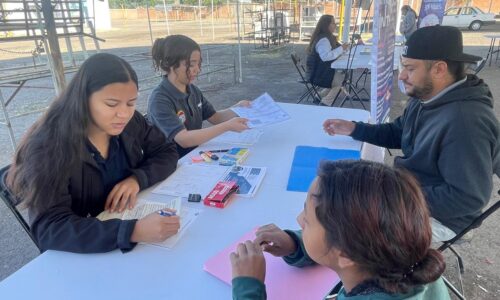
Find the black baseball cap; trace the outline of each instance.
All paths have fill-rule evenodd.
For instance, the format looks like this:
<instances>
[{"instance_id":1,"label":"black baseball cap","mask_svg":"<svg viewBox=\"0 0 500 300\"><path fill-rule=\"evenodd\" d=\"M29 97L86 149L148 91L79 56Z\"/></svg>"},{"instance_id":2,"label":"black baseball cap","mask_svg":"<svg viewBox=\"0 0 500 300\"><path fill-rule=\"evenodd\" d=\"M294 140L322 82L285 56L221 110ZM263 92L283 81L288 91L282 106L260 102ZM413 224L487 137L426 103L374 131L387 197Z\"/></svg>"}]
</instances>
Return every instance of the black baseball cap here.
<instances>
[{"instance_id":1,"label":"black baseball cap","mask_svg":"<svg viewBox=\"0 0 500 300\"><path fill-rule=\"evenodd\" d=\"M414 32L407 41L402 54L403 57L422 60L447 60L461 62L472 63L482 60L482 57L463 53L463 41L462 34L457 27L445 26L436 25L436 26L423 27Z\"/></svg>"}]
</instances>

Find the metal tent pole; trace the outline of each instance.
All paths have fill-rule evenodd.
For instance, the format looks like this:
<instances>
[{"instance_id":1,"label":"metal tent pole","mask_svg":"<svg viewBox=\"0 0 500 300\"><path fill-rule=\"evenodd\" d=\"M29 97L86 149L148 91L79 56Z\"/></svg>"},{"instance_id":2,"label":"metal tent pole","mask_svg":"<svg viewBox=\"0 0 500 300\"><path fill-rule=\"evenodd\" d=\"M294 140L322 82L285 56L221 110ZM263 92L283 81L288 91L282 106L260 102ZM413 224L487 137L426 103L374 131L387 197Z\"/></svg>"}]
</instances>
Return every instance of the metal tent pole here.
<instances>
[{"instance_id":1,"label":"metal tent pole","mask_svg":"<svg viewBox=\"0 0 500 300\"><path fill-rule=\"evenodd\" d=\"M166 2L167 1L163 0L164 11L166 24L167 28L167 35L170 35L170 29L168 17L168 13L166 7Z\"/></svg>"},{"instance_id":2,"label":"metal tent pole","mask_svg":"<svg viewBox=\"0 0 500 300\"><path fill-rule=\"evenodd\" d=\"M237 22L238 42L238 63L239 73L238 82L241 83L242 83L242 68L241 49L241 45L240 26L240 0L236 0L237 4L236 10L237 12Z\"/></svg>"}]
</instances>

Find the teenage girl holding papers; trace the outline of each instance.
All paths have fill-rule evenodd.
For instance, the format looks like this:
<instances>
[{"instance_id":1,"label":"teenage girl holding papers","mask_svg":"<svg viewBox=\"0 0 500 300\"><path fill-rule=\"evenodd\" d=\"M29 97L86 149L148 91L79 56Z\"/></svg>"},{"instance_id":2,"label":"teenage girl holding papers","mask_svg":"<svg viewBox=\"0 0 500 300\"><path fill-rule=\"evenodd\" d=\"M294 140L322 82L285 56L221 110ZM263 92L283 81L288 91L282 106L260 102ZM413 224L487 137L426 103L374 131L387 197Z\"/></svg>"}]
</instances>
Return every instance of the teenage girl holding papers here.
<instances>
[{"instance_id":1,"label":"teenage girl holding papers","mask_svg":"<svg viewBox=\"0 0 500 300\"><path fill-rule=\"evenodd\" d=\"M153 90L149 97L148 104L148 119L162 130L166 137L176 143L179 156L183 156L199 145L206 142L223 133L229 131L241 132L248 129L247 120L239 117L230 109L216 111L212 105L203 95L199 89L193 83L201 71L201 50L198 44L189 37L181 35L171 35L156 40L152 49L153 62L156 70L162 70L165 74L159 86ZM245 100L238 102L237 106L249 106L251 102ZM203 120L208 120L213 126L202 128Z\"/></svg>"}]
</instances>

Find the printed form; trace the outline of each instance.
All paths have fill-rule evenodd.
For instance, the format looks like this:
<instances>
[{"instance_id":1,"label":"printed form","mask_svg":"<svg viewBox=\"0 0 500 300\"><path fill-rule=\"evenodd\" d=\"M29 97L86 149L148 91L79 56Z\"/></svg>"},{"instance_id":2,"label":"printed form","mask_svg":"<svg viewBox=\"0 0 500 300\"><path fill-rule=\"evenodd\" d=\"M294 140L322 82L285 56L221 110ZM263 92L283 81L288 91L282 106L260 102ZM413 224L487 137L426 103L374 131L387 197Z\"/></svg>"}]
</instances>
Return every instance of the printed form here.
<instances>
[{"instance_id":1,"label":"printed form","mask_svg":"<svg viewBox=\"0 0 500 300\"><path fill-rule=\"evenodd\" d=\"M282 122L291 118L272 98L267 92L263 94L251 102L252 103L250 107L233 107L231 108L238 116L249 119L248 125L250 128L254 128L261 127L273 124Z\"/></svg>"}]
</instances>

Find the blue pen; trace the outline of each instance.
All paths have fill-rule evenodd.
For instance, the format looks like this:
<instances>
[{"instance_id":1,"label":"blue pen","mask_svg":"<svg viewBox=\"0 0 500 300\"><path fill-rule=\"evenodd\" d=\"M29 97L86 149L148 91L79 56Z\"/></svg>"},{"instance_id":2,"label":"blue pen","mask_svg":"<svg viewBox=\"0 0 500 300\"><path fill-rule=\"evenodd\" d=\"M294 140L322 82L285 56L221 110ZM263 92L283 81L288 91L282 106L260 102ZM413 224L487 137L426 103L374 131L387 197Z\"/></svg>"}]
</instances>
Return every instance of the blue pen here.
<instances>
[{"instance_id":1,"label":"blue pen","mask_svg":"<svg viewBox=\"0 0 500 300\"><path fill-rule=\"evenodd\" d=\"M176 214L175 212L165 211L163 210L159 210L158 213L159 214L162 216L166 216L170 217L171 216L175 216Z\"/></svg>"}]
</instances>

